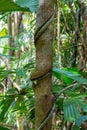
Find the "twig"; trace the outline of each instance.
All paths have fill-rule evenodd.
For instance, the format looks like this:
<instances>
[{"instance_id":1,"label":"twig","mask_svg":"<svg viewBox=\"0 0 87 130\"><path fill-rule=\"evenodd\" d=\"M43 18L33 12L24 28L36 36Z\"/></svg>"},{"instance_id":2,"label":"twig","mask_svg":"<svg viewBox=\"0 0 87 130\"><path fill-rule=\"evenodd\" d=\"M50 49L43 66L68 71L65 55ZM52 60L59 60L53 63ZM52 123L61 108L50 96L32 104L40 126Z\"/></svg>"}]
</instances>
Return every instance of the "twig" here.
<instances>
[{"instance_id":1,"label":"twig","mask_svg":"<svg viewBox=\"0 0 87 130\"><path fill-rule=\"evenodd\" d=\"M65 50L72 49L74 47L83 46L80 44L76 45L75 45L62 49Z\"/></svg>"},{"instance_id":2,"label":"twig","mask_svg":"<svg viewBox=\"0 0 87 130\"><path fill-rule=\"evenodd\" d=\"M79 84L77 82L73 82L72 84L63 89L57 94L55 96L56 100L61 94L62 93L63 93L67 90L73 87L73 86Z\"/></svg>"}]
</instances>

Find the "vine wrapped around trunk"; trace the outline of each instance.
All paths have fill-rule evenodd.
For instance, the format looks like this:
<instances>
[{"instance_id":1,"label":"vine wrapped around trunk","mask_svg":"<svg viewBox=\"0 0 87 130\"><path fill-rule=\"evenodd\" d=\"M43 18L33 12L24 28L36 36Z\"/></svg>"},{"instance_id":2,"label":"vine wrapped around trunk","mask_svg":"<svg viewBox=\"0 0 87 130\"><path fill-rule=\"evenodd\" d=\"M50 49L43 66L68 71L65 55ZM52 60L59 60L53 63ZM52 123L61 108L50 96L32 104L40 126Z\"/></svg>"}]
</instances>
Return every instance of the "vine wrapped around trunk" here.
<instances>
[{"instance_id":1,"label":"vine wrapped around trunk","mask_svg":"<svg viewBox=\"0 0 87 130\"><path fill-rule=\"evenodd\" d=\"M52 0L39 0L39 9L37 15L37 22L36 27L35 38L36 56L36 67L35 71L31 74L31 79L32 81L36 80L37 82L37 84L33 87L35 95L35 130L37 130L41 124L41 123L47 115L51 107L52 107L53 99L51 88L51 80L52 62L52 51L53 35L53 31L52 22L54 14L54 4L53 6L54 1ZM43 130L51 130L52 124L52 119L49 119L49 120L46 124L42 129Z\"/></svg>"}]
</instances>

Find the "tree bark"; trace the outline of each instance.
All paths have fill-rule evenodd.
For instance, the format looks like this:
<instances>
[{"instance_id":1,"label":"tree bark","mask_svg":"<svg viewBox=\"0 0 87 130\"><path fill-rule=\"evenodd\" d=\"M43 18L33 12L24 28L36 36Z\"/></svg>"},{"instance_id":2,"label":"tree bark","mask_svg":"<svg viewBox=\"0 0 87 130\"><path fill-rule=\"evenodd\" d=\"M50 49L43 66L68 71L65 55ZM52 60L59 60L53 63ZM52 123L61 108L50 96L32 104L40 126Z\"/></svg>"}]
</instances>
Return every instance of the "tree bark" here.
<instances>
[{"instance_id":1,"label":"tree bark","mask_svg":"<svg viewBox=\"0 0 87 130\"><path fill-rule=\"evenodd\" d=\"M37 15L37 22L36 27L35 38L36 56L36 67L35 71L31 74L31 80L36 80L37 82L33 87L35 95L35 130L38 130L39 127L43 121L45 119L51 108L52 107L53 99L51 88L52 85L51 80L52 62L52 50L53 36L53 32L52 21L54 13L54 9L53 0L39 0L39 9ZM41 127L41 130L51 130L52 124L52 120L51 117L42 129Z\"/></svg>"},{"instance_id":2,"label":"tree bark","mask_svg":"<svg viewBox=\"0 0 87 130\"><path fill-rule=\"evenodd\" d=\"M12 48L14 45L12 35L12 17L10 13L8 16L8 34L10 37L8 40L8 44L9 48ZM9 49L9 52L8 53L10 57L8 61L8 69L11 69L10 65L12 60L12 58L14 54L14 50ZM12 84L10 80L10 76L9 74L7 80L4 81L8 82L4 84L9 88L13 87L12 86Z\"/></svg>"}]
</instances>

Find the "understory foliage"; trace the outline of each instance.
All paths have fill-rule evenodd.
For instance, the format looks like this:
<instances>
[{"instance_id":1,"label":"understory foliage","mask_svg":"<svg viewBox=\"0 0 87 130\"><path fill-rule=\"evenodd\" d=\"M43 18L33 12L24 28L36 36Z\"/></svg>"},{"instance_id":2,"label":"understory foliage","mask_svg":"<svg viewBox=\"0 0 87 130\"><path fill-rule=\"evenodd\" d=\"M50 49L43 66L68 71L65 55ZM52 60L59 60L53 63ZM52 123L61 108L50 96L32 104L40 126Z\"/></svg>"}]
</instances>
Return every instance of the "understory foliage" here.
<instances>
[{"instance_id":1,"label":"understory foliage","mask_svg":"<svg viewBox=\"0 0 87 130\"><path fill-rule=\"evenodd\" d=\"M36 22L36 14L38 7L38 0L18 0L14 1L10 0L0 0L0 129L5 130L15 130L18 128L19 130L23 129L30 130L34 130L35 116L35 98L34 93L32 87L32 83L30 79L30 73L34 71L35 63L35 56L34 37ZM56 105L55 110L52 114L53 114L53 130L62 130L64 129L68 130L78 130L82 129L86 130L87 128L87 96L87 55L86 57L87 51L87 40L86 36L87 32L87 8L86 10L87 4L86 0L80 1L82 0L64 0L60 1L56 0L54 3L55 12L55 16L53 21L54 31L53 54L53 59L52 82L52 90L53 94L56 99L55 104Z\"/></svg>"}]
</instances>

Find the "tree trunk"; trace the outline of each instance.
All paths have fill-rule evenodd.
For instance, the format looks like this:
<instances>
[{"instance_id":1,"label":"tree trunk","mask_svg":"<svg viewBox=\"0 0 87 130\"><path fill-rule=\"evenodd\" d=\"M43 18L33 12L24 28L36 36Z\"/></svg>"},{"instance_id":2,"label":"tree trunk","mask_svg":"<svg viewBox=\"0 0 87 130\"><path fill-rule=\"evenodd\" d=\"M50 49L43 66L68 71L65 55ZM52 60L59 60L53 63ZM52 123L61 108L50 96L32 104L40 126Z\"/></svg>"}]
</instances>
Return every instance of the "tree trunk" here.
<instances>
[{"instance_id":1,"label":"tree trunk","mask_svg":"<svg viewBox=\"0 0 87 130\"><path fill-rule=\"evenodd\" d=\"M37 82L33 87L35 95L35 130L38 130L38 128L41 124L41 123L46 117L52 106L53 100L53 98L51 88L51 80L52 62L52 48L53 36L53 32L52 21L54 13L54 9L53 0L39 0L39 9L37 15L37 20L36 29L35 38L36 56L36 70L31 75L31 80L36 80ZM41 127L41 130L51 130L52 124L52 120L51 117L42 129Z\"/></svg>"},{"instance_id":2,"label":"tree trunk","mask_svg":"<svg viewBox=\"0 0 87 130\"><path fill-rule=\"evenodd\" d=\"M8 44L9 48L11 47L12 49L13 45L12 32L12 17L10 13L8 16L8 34L10 37L8 40ZM10 65L12 60L13 54L14 56L14 51L10 49L9 50L9 52L8 53L10 57L8 61L8 69L11 69ZM12 84L10 80L10 75L8 75L8 77L6 81L7 83L5 85L7 84L7 87L10 88L12 87Z\"/></svg>"},{"instance_id":3,"label":"tree trunk","mask_svg":"<svg viewBox=\"0 0 87 130\"><path fill-rule=\"evenodd\" d=\"M57 32L58 42L58 46L57 50L59 58L58 57L59 67L62 68L61 60L60 47L61 49L60 38L60 2L61 1L57 0L58 5L57 16Z\"/></svg>"}]
</instances>

